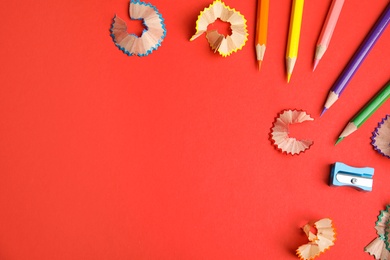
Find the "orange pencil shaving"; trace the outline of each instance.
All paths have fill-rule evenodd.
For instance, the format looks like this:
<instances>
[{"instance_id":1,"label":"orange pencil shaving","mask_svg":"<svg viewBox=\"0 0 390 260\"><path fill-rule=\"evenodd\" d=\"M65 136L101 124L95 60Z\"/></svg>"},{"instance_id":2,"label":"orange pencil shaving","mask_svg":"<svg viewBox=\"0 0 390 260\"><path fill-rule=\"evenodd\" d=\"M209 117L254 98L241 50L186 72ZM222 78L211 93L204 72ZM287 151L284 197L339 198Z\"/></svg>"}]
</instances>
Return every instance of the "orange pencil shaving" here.
<instances>
[{"instance_id":1,"label":"orange pencil shaving","mask_svg":"<svg viewBox=\"0 0 390 260\"><path fill-rule=\"evenodd\" d=\"M268 20L269 4L269 0L258 0L257 13L256 35L256 40L255 44L256 50L256 54L258 65L259 70L260 70L262 61L263 61L266 48L267 40Z\"/></svg>"}]
</instances>

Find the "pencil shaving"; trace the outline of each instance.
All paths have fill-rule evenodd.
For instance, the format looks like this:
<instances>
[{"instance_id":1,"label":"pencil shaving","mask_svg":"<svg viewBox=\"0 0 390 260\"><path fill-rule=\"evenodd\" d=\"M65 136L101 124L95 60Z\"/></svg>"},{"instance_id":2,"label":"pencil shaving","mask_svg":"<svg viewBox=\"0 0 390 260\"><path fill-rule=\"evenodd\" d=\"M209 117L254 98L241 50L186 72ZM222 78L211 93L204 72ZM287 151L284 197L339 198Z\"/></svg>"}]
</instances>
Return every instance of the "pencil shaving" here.
<instances>
[{"instance_id":1,"label":"pencil shaving","mask_svg":"<svg viewBox=\"0 0 390 260\"><path fill-rule=\"evenodd\" d=\"M166 35L166 31L164 21L161 14L158 12L157 8L149 3L141 2L137 0L131 0L129 8L129 12L131 20L142 20L143 24L145 27L140 37L134 34L128 33L126 22L117 16L114 17L110 32L116 46L126 54L130 56L135 55L140 57L150 55L153 50L157 50L161 45L162 42Z\"/></svg>"},{"instance_id":2,"label":"pencil shaving","mask_svg":"<svg viewBox=\"0 0 390 260\"><path fill-rule=\"evenodd\" d=\"M372 141L371 143L376 151L382 155L390 159L390 115L386 115L386 117L382 119L382 121L378 123L378 127L374 130L372 137L371 136Z\"/></svg>"},{"instance_id":3,"label":"pencil shaving","mask_svg":"<svg viewBox=\"0 0 390 260\"><path fill-rule=\"evenodd\" d=\"M325 218L314 223L314 226L310 225L309 223L304 226L303 229L310 242L306 244L299 247L296 251L296 253L301 260L310 260L315 258L327 250L332 246L333 246L336 239L336 234L334 226L331 219ZM316 233L311 232L313 226L316 231Z\"/></svg>"},{"instance_id":4,"label":"pencil shaving","mask_svg":"<svg viewBox=\"0 0 390 260\"><path fill-rule=\"evenodd\" d=\"M380 230L384 229L384 242L386 246L385 247L388 252L386 253L390 254L390 216L390 205L387 205L386 210L383 215L384 220L383 220L379 223L382 224L380 228L382 229ZM379 226L378 224L377 226Z\"/></svg>"},{"instance_id":5,"label":"pencil shaving","mask_svg":"<svg viewBox=\"0 0 390 260\"><path fill-rule=\"evenodd\" d=\"M314 141L308 140L298 140L295 138L289 136L289 125L292 124L301 123L305 121L311 121L315 120L309 116L305 111L291 110L285 110L281 113L280 113L274 122L271 131L271 140L275 147L284 153L288 154L297 155L306 150L310 148Z\"/></svg>"},{"instance_id":6,"label":"pencil shaving","mask_svg":"<svg viewBox=\"0 0 390 260\"><path fill-rule=\"evenodd\" d=\"M372 256L377 260L388 260L390 255L389 251L386 248L384 241L379 237L375 238L370 244L365 247L364 250L366 252Z\"/></svg>"},{"instance_id":7,"label":"pencil shaving","mask_svg":"<svg viewBox=\"0 0 390 260\"><path fill-rule=\"evenodd\" d=\"M390 226L390 205L387 205L385 210L381 210L375 225L376 232L378 236L364 248L364 251L373 256L378 260L388 260L390 256L389 247L388 249L389 243L389 234L388 234Z\"/></svg>"},{"instance_id":8,"label":"pencil shaving","mask_svg":"<svg viewBox=\"0 0 390 260\"><path fill-rule=\"evenodd\" d=\"M214 52L218 52L221 56L226 57L237 51L242 49L246 42L248 37L246 21L245 17L233 8L228 7L221 0L216 0L208 7L203 10L198 17L196 24L196 33L191 37L190 41L194 40L204 33L206 33L206 37L211 48ZM224 36L224 35L219 33L216 30L208 31L208 25L214 23L218 18L224 22L230 23L231 35Z\"/></svg>"}]
</instances>

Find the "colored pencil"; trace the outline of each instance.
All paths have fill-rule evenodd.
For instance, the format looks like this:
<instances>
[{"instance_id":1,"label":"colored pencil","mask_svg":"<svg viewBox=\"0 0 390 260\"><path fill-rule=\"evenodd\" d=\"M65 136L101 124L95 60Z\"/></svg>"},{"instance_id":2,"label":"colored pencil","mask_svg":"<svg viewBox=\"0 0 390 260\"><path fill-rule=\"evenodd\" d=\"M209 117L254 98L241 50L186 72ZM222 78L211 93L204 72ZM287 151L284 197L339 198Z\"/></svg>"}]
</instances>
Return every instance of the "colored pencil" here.
<instances>
[{"instance_id":1,"label":"colored pencil","mask_svg":"<svg viewBox=\"0 0 390 260\"><path fill-rule=\"evenodd\" d=\"M287 82L289 82L296 62L298 54L298 50L299 44L300 34L304 4L304 0L293 0L290 19L289 33L288 38L286 54L286 60L287 78Z\"/></svg>"},{"instance_id":2,"label":"colored pencil","mask_svg":"<svg viewBox=\"0 0 390 260\"><path fill-rule=\"evenodd\" d=\"M258 64L258 68L260 71L262 62L263 61L266 48L267 40L268 22L269 4L269 0L258 0L257 4L257 14L256 35L256 43L255 41L256 55Z\"/></svg>"},{"instance_id":3,"label":"colored pencil","mask_svg":"<svg viewBox=\"0 0 390 260\"><path fill-rule=\"evenodd\" d=\"M322 112L321 115L328 109L337 101L344 90L353 76L377 41L389 23L390 19L390 1L386 8L369 32L353 56L336 81L333 85L330 91Z\"/></svg>"},{"instance_id":4,"label":"colored pencil","mask_svg":"<svg viewBox=\"0 0 390 260\"><path fill-rule=\"evenodd\" d=\"M344 129L342 133L340 135L336 143L337 144L343 140L344 138L348 136L354 132L373 114L386 100L390 98L390 81L389 81L362 109L352 118Z\"/></svg>"},{"instance_id":5,"label":"colored pencil","mask_svg":"<svg viewBox=\"0 0 390 260\"><path fill-rule=\"evenodd\" d=\"M330 7L326 18L324 23L319 37L317 42L315 55L314 60L314 64L313 71L315 70L319 62L326 51L330 42L340 14L345 0L333 0Z\"/></svg>"}]
</instances>

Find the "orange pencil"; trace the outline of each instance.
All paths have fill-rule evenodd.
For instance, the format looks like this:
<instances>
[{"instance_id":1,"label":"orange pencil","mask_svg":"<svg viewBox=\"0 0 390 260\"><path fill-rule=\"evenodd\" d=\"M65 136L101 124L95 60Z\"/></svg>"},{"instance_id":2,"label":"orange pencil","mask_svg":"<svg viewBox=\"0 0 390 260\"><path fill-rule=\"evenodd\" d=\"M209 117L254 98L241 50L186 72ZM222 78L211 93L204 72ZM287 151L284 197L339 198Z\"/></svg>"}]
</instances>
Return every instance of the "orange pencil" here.
<instances>
[{"instance_id":1,"label":"orange pencil","mask_svg":"<svg viewBox=\"0 0 390 260\"><path fill-rule=\"evenodd\" d=\"M260 71L262 61L263 61L264 56L266 48L267 40L268 20L269 4L269 0L258 0L257 13L256 35L256 41L255 43L257 60L258 62L258 67Z\"/></svg>"}]
</instances>

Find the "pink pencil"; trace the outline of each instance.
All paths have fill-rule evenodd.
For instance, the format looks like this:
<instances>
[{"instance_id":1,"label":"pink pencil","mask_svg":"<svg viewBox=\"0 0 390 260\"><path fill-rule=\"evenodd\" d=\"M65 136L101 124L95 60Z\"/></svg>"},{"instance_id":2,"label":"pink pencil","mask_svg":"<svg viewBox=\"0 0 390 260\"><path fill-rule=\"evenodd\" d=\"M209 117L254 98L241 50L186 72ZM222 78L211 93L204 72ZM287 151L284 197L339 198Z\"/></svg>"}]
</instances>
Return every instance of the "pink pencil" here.
<instances>
[{"instance_id":1,"label":"pink pencil","mask_svg":"<svg viewBox=\"0 0 390 260\"><path fill-rule=\"evenodd\" d=\"M336 25L344 3L344 0L333 0L330 7L325 21L323 25L321 33L318 40L315 54L313 71L314 71L322 57L326 51L328 47L330 41Z\"/></svg>"}]
</instances>

